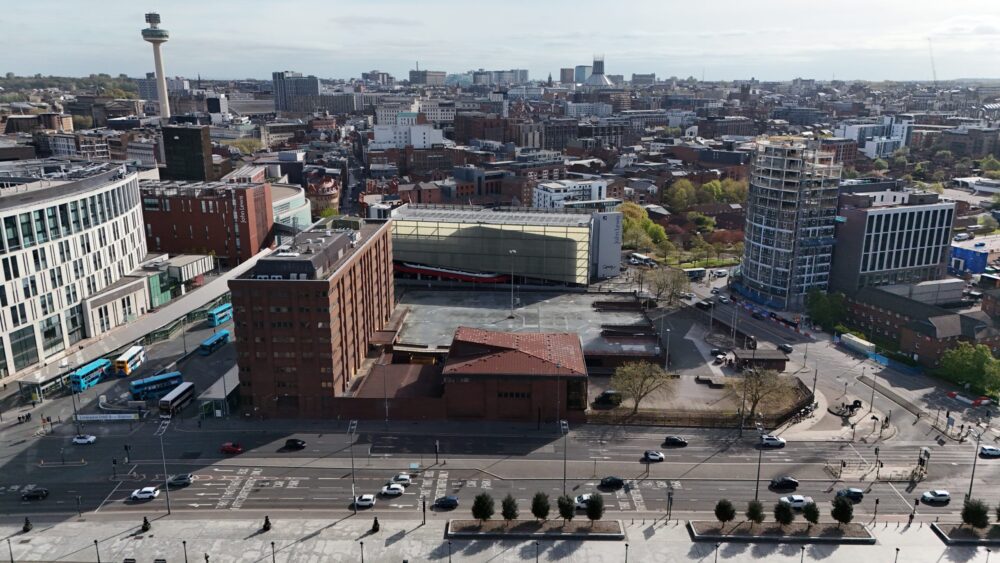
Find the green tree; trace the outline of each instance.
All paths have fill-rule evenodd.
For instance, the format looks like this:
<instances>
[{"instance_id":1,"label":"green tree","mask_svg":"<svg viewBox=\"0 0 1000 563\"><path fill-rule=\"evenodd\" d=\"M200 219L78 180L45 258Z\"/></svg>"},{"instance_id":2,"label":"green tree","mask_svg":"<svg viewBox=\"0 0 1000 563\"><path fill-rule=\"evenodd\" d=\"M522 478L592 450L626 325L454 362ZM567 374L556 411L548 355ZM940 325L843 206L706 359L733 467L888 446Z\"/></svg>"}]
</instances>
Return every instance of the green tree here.
<instances>
[{"instance_id":1,"label":"green tree","mask_svg":"<svg viewBox=\"0 0 1000 563\"><path fill-rule=\"evenodd\" d=\"M952 151L948 150L939 150L933 154L933 161L938 164L946 166L950 166L954 161L954 157Z\"/></svg>"},{"instance_id":2,"label":"green tree","mask_svg":"<svg viewBox=\"0 0 1000 563\"><path fill-rule=\"evenodd\" d=\"M908 161L905 157L896 157L892 159L892 168L898 170L905 169Z\"/></svg>"},{"instance_id":3,"label":"green tree","mask_svg":"<svg viewBox=\"0 0 1000 563\"><path fill-rule=\"evenodd\" d=\"M638 222L648 218L648 212L639 205L633 202L624 202L618 207L618 211L622 213L624 218L627 219Z\"/></svg>"},{"instance_id":4,"label":"green tree","mask_svg":"<svg viewBox=\"0 0 1000 563\"><path fill-rule=\"evenodd\" d=\"M665 370L659 365L644 361L629 362L617 367L611 379L611 387L621 392L624 397L633 401L633 407L632 414L636 414L640 406L641 401L657 390L670 388L672 380Z\"/></svg>"},{"instance_id":5,"label":"green tree","mask_svg":"<svg viewBox=\"0 0 1000 563\"><path fill-rule=\"evenodd\" d=\"M506 522L508 523L518 517L519 513L518 505L516 500L509 492L503 499L501 503L501 515Z\"/></svg>"},{"instance_id":6,"label":"green tree","mask_svg":"<svg viewBox=\"0 0 1000 563\"><path fill-rule=\"evenodd\" d=\"M474 499L472 510L472 516L481 522L481 523L491 518L494 514L494 501L490 494L485 492L477 495Z\"/></svg>"},{"instance_id":7,"label":"green tree","mask_svg":"<svg viewBox=\"0 0 1000 563\"><path fill-rule=\"evenodd\" d=\"M637 224L634 224L624 229L623 234L623 247L637 250L641 252L652 250L655 246L650 235Z\"/></svg>"},{"instance_id":8,"label":"green tree","mask_svg":"<svg viewBox=\"0 0 1000 563\"><path fill-rule=\"evenodd\" d=\"M996 159L993 155L988 155L979 161L979 167L985 171L1000 171L1000 160Z\"/></svg>"},{"instance_id":9,"label":"green tree","mask_svg":"<svg viewBox=\"0 0 1000 563\"><path fill-rule=\"evenodd\" d=\"M640 223L643 229L650 238L653 244L658 244L667 238L664 227L661 225L654 223L651 219L646 219Z\"/></svg>"},{"instance_id":10,"label":"green tree","mask_svg":"<svg viewBox=\"0 0 1000 563\"><path fill-rule=\"evenodd\" d=\"M721 200L724 194L721 182L718 180L711 180L698 187L696 191L696 198L699 204L715 203Z\"/></svg>"},{"instance_id":11,"label":"green tree","mask_svg":"<svg viewBox=\"0 0 1000 563\"><path fill-rule=\"evenodd\" d=\"M557 500L557 506L560 517L567 521L571 521L574 517L576 508L574 499L567 495L561 495Z\"/></svg>"},{"instance_id":12,"label":"green tree","mask_svg":"<svg viewBox=\"0 0 1000 563\"><path fill-rule=\"evenodd\" d=\"M978 391L991 394L1000 390L1000 361L994 358L989 347L983 344L973 345L967 342L960 342L954 347L947 350L942 354L937 372L939 376L959 384L968 384Z\"/></svg>"},{"instance_id":13,"label":"green tree","mask_svg":"<svg viewBox=\"0 0 1000 563\"><path fill-rule=\"evenodd\" d=\"M727 499L720 499L717 503L714 510L715 516L723 528L724 528L727 523L735 519L736 514L736 510L732 503Z\"/></svg>"},{"instance_id":14,"label":"green tree","mask_svg":"<svg viewBox=\"0 0 1000 563\"><path fill-rule=\"evenodd\" d=\"M747 200L748 190L748 183L745 181L739 181L727 178L722 181L722 197L719 201L725 203L745 204Z\"/></svg>"},{"instance_id":15,"label":"green tree","mask_svg":"<svg viewBox=\"0 0 1000 563\"><path fill-rule=\"evenodd\" d=\"M848 167L843 170L843 177L846 179L853 179L858 178L859 174L855 168L851 167Z\"/></svg>"},{"instance_id":16,"label":"green tree","mask_svg":"<svg viewBox=\"0 0 1000 563\"><path fill-rule=\"evenodd\" d=\"M983 501L976 499L965 500L961 513L962 525L969 525L975 528L981 529L986 528L989 524L989 506Z\"/></svg>"},{"instance_id":17,"label":"green tree","mask_svg":"<svg viewBox=\"0 0 1000 563\"><path fill-rule=\"evenodd\" d=\"M811 502L806 504L803 508L803 515L805 519L809 522L809 527L818 523L820 515L820 511L818 507L815 502Z\"/></svg>"},{"instance_id":18,"label":"green tree","mask_svg":"<svg viewBox=\"0 0 1000 563\"><path fill-rule=\"evenodd\" d=\"M531 511L534 516L540 520L547 520L550 510L550 502L549 497L547 494L540 492L536 492L532 500Z\"/></svg>"},{"instance_id":19,"label":"green tree","mask_svg":"<svg viewBox=\"0 0 1000 563\"><path fill-rule=\"evenodd\" d=\"M782 528L791 524L795 518L795 513L789 504L778 501L774 506L773 512L775 520Z\"/></svg>"},{"instance_id":20,"label":"green tree","mask_svg":"<svg viewBox=\"0 0 1000 563\"><path fill-rule=\"evenodd\" d=\"M664 238L661 242L657 244L658 249L661 254L666 258L676 253L677 252L677 248L668 238Z\"/></svg>"},{"instance_id":21,"label":"green tree","mask_svg":"<svg viewBox=\"0 0 1000 563\"><path fill-rule=\"evenodd\" d=\"M333 207L326 207L320 211L320 217L325 218L332 217L338 213L337 209Z\"/></svg>"},{"instance_id":22,"label":"green tree","mask_svg":"<svg viewBox=\"0 0 1000 563\"><path fill-rule=\"evenodd\" d=\"M888 165L886 161L878 157L873 163L873 167L875 170L882 171L888 169Z\"/></svg>"},{"instance_id":23,"label":"green tree","mask_svg":"<svg viewBox=\"0 0 1000 563\"><path fill-rule=\"evenodd\" d=\"M78 130L89 129L93 127L93 118L89 116L73 115L72 119L74 130Z\"/></svg>"},{"instance_id":24,"label":"green tree","mask_svg":"<svg viewBox=\"0 0 1000 563\"><path fill-rule=\"evenodd\" d=\"M835 497L832 503L831 516L837 521L839 525L847 524L851 522L853 518L853 503L845 497Z\"/></svg>"},{"instance_id":25,"label":"green tree","mask_svg":"<svg viewBox=\"0 0 1000 563\"><path fill-rule=\"evenodd\" d=\"M794 392L794 387L789 379L781 376L774 370L749 370L740 378L730 378L729 387L736 397L736 403L747 407L746 414L743 420L753 420L759 409L768 409L776 406L786 401Z\"/></svg>"},{"instance_id":26,"label":"green tree","mask_svg":"<svg viewBox=\"0 0 1000 563\"><path fill-rule=\"evenodd\" d=\"M263 147L262 141L254 138L241 138L227 141L223 144L236 148L244 155L250 155L259 150Z\"/></svg>"},{"instance_id":27,"label":"green tree","mask_svg":"<svg viewBox=\"0 0 1000 563\"><path fill-rule=\"evenodd\" d=\"M696 203L697 199L696 191L692 183L686 179L680 179L671 184L664 192L664 203L672 212L679 213L685 211L690 207Z\"/></svg>"},{"instance_id":28,"label":"green tree","mask_svg":"<svg viewBox=\"0 0 1000 563\"><path fill-rule=\"evenodd\" d=\"M993 216L989 215L981 215L979 219L979 224L983 226L984 234L991 233L999 228L1000 228L1000 223Z\"/></svg>"},{"instance_id":29,"label":"green tree","mask_svg":"<svg viewBox=\"0 0 1000 563\"><path fill-rule=\"evenodd\" d=\"M829 294L813 288L807 295L806 300L806 305L807 311L812 321L824 327L831 328L841 323L844 317L846 309L845 302L845 296L841 293L835 293Z\"/></svg>"},{"instance_id":30,"label":"green tree","mask_svg":"<svg viewBox=\"0 0 1000 563\"><path fill-rule=\"evenodd\" d=\"M586 510L586 514L592 525L594 521L600 520L603 517L605 508L603 498L600 493L595 493L588 499Z\"/></svg>"},{"instance_id":31,"label":"green tree","mask_svg":"<svg viewBox=\"0 0 1000 563\"><path fill-rule=\"evenodd\" d=\"M698 212L687 212L687 218L694 223L696 230L701 233L709 233L714 231L716 224L715 219Z\"/></svg>"},{"instance_id":32,"label":"green tree","mask_svg":"<svg viewBox=\"0 0 1000 563\"><path fill-rule=\"evenodd\" d=\"M751 522L751 529L754 524L761 524L765 519L765 514L763 504L757 500L753 500L748 503L745 513L746 518Z\"/></svg>"}]
</instances>

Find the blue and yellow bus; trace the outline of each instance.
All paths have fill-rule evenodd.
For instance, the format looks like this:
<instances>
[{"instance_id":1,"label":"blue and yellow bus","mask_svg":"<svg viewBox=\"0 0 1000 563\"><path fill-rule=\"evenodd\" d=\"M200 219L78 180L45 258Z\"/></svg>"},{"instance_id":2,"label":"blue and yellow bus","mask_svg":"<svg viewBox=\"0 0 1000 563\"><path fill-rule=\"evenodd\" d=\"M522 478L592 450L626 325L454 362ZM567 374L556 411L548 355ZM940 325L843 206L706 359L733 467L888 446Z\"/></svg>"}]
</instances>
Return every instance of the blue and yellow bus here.
<instances>
[{"instance_id":1,"label":"blue and yellow bus","mask_svg":"<svg viewBox=\"0 0 1000 563\"><path fill-rule=\"evenodd\" d=\"M115 360L114 364L115 370L119 376L125 377L131 375L145 360L146 356L144 347L140 345L136 345L131 347L124 353Z\"/></svg>"},{"instance_id":2,"label":"blue and yellow bus","mask_svg":"<svg viewBox=\"0 0 1000 563\"><path fill-rule=\"evenodd\" d=\"M158 399L167 394L174 388L183 382L182 374L179 372L169 372L137 380L130 383L129 388L131 394L134 400L145 400Z\"/></svg>"},{"instance_id":3,"label":"blue and yellow bus","mask_svg":"<svg viewBox=\"0 0 1000 563\"><path fill-rule=\"evenodd\" d=\"M201 343L199 347L199 353L203 355L209 355L229 342L230 338L230 332L227 330L221 330Z\"/></svg>"},{"instance_id":4,"label":"blue and yellow bus","mask_svg":"<svg viewBox=\"0 0 1000 563\"><path fill-rule=\"evenodd\" d=\"M97 359L79 368L70 375L70 380L71 390L75 393L81 392L100 383L104 376L109 372L112 365L111 361L107 359Z\"/></svg>"},{"instance_id":5,"label":"blue and yellow bus","mask_svg":"<svg viewBox=\"0 0 1000 563\"><path fill-rule=\"evenodd\" d=\"M207 315L209 325L215 327L220 325L232 319L233 313L233 309L231 303L226 303L210 310Z\"/></svg>"}]
</instances>

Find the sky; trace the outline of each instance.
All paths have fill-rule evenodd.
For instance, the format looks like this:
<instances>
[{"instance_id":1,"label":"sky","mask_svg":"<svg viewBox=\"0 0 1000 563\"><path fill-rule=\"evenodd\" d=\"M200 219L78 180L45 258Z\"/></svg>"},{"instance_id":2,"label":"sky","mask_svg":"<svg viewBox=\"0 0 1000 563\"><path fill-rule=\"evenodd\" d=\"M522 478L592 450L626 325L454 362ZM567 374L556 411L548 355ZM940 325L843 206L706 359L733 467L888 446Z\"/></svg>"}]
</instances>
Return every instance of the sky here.
<instances>
[{"instance_id":1,"label":"sky","mask_svg":"<svg viewBox=\"0 0 1000 563\"><path fill-rule=\"evenodd\" d=\"M716 0L700 1L658 0L492 0L171 0L158 3L129 0L12 0L0 13L0 73L80 76L95 73L140 77L153 69L151 48L141 40L145 11L158 11L172 39L163 47L166 74L214 79L269 78L274 70L292 70L327 78L361 77L359 73L377 68L403 79L419 60L420 68L458 73L480 68L491 70L527 68L532 79L545 79L550 72L558 80L560 68L591 63L594 54L604 54L607 74L656 73L657 77L688 76L710 80L789 80L794 78L928 81L932 77L931 48L938 79L1000 77L1000 0Z\"/></svg>"}]
</instances>

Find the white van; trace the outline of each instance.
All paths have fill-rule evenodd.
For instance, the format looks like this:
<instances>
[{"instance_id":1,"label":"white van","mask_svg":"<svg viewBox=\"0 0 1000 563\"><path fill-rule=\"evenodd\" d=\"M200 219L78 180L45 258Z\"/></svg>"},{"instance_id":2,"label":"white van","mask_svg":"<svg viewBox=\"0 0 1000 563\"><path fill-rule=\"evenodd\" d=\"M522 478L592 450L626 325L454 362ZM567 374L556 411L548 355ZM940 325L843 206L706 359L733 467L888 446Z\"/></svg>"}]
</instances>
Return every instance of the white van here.
<instances>
[{"instance_id":1,"label":"white van","mask_svg":"<svg viewBox=\"0 0 1000 563\"><path fill-rule=\"evenodd\" d=\"M968 240L972 238L970 234L966 233L959 233L954 236L953 240L956 241L963 241Z\"/></svg>"}]
</instances>

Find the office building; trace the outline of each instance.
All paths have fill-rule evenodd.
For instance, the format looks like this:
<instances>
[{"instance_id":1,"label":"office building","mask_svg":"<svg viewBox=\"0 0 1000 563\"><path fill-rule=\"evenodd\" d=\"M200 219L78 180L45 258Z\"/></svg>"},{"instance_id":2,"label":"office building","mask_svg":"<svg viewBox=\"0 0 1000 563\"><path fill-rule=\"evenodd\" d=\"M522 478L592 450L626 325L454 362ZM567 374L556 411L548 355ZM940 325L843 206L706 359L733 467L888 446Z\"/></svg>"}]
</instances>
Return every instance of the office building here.
<instances>
[{"instance_id":1,"label":"office building","mask_svg":"<svg viewBox=\"0 0 1000 563\"><path fill-rule=\"evenodd\" d=\"M643 74L639 74L633 73L631 77L631 84L636 87L641 86L650 86L656 84L656 77L655 73Z\"/></svg>"},{"instance_id":2,"label":"office building","mask_svg":"<svg viewBox=\"0 0 1000 563\"><path fill-rule=\"evenodd\" d=\"M863 287L908 284L938 279L945 276L956 203L949 201L941 201L937 193L894 191L853 193L846 191L841 193L835 233L837 241L833 254L833 267L830 279L830 289L850 294Z\"/></svg>"},{"instance_id":3,"label":"office building","mask_svg":"<svg viewBox=\"0 0 1000 563\"><path fill-rule=\"evenodd\" d=\"M584 83L591 74L592 70L592 67L587 65L577 65L575 68L575 72L574 79L575 83L581 84Z\"/></svg>"},{"instance_id":4,"label":"office building","mask_svg":"<svg viewBox=\"0 0 1000 563\"><path fill-rule=\"evenodd\" d=\"M607 196L607 180L554 180L554 181L542 182L535 186L533 193L532 207L539 208L553 208L562 207L569 202L576 201L604 200Z\"/></svg>"},{"instance_id":5,"label":"office building","mask_svg":"<svg viewBox=\"0 0 1000 563\"><path fill-rule=\"evenodd\" d=\"M797 309L803 307L805 295L811 290L827 291L831 266L837 208L838 185L842 167L834 161L831 153L818 150L818 146L799 138L777 137L757 141L751 165L741 282L734 287L752 300L777 309Z\"/></svg>"},{"instance_id":6,"label":"office building","mask_svg":"<svg viewBox=\"0 0 1000 563\"><path fill-rule=\"evenodd\" d=\"M327 218L258 261L249 272L229 282L234 310L242 409L247 415L275 417L336 418L341 414L335 410L333 398L345 395L367 356L372 338L386 326L393 309L392 241L388 222L369 224L356 219Z\"/></svg>"},{"instance_id":7,"label":"office building","mask_svg":"<svg viewBox=\"0 0 1000 563\"><path fill-rule=\"evenodd\" d=\"M412 70L409 73L409 81L411 85L444 86L446 75L445 71Z\"/></svg>"},{"instance_id":8,"label":"office building","mask_svg":"<svg viewBox=\"0 0 1000 563\"><path fill-rule=\"evenodd\" d=\"M440 146L444 144L443 132L429 124L411 125L398 124L400 125L375 125L373 129L373 139L368 146L370 150L403 149L409 146L415 149L428 149L436 146Z\"/></svg>"},{"instance_id":9,"label":"office building","mask_svg":"<svg viewBox=\"0 0 1000 563\"><path fill-rule=\"evenodd\" d=\"M274 107L276 112L293 111L294 97L311 96L316 97L320 95L320 83L318 78L314 76L304 76L300 73L291 71L272 72L272 84L274 99Z\"/></svg>"},{"instance_id":10,"label":"office building","mask_svg":"<svg viewBox=\"0 0 1000 563\"><path fill-rule=\"evenodd\" d=\"M560 83L565 84L573 84L575 81L575 72L574 68L560 68Z\"/></svg>"},{"instance_id":11,"label":"office building","mask_svg":"<svg viewBox=\"0 0 1000 563\"><path fill-rule=\"evenodd\" d=\"M150 251L178 254L214 254L223 266L232 267L252 257L260 251L270 247L274 239L271 187L269 183L145 181L140 186L143 204L143 221L145 225L146 240Z\"/></svg>"},{"instance_id":12,"label":"office building","mask_svg":"<svg viewBox=\"0 0 1000 563\"><path fill-rule=\"evenodd\" d=\"M214 172L211 148L210 127L201 125L174 125L162 127L163 146L166 168L162 171L161 176L166 179L190 181L210 181L218 178Z\"/></svg>"},{"instance_id":13,"label":"office building","mask_svg":"<svg viewBox=\"0 0 1000 563\"><path fill-rule=\"evenodd\" d=\"M0 378L56 361L82 339L97 336L148 311L144 281L127 275L138 267L146 252L137 174L127 172L123 166L107 163L55 160L32 160L0 163L0 221L4 228L0 249L3 274L0 291Z\"/></svg>"}]
</instances>

